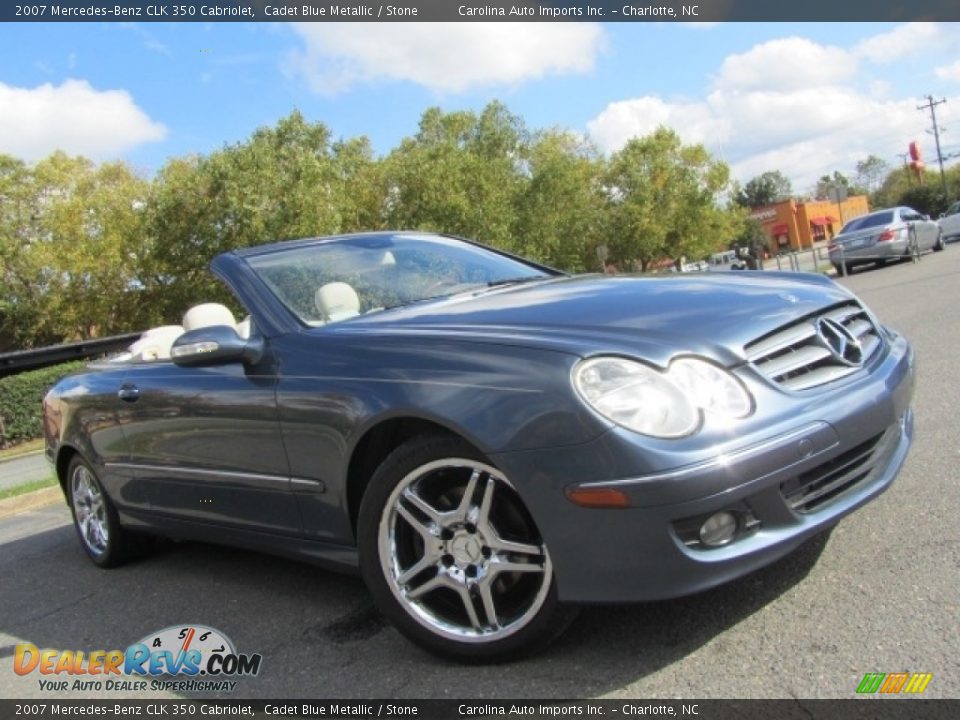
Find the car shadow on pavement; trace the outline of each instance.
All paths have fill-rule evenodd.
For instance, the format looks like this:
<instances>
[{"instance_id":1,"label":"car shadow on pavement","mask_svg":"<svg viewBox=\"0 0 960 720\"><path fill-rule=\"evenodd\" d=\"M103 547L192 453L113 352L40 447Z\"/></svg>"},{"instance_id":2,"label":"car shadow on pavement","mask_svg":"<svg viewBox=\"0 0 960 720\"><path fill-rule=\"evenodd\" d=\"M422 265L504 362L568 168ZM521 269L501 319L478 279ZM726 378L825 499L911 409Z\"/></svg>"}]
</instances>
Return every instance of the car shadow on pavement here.
<instances>
[{"instance_id":1,"label":"car shadow on pavement","mask_svg":"<svg viewBox=\"0 0 960 720\"><path fill-rule=\"evenodd\" d=\"M259 676L241 679L235 692L221 697L276 698L512 698L587 697L614 691L663 668L698 649L782 595L810 573L827 543L828 535L816 536L787 557L738 581L683 599L625 606L587 607L555 644L539 655L508 664L468 667L439 659L410 644L377 613L360 579L261 554L195 543L163 543L145 557L115 570L99 570L86 559L69 524L0 545L0 604L0 697L51 696L38 690L38 673L20 677L10 671L16 642L30 642L41 648L96 650L123 649L146 636L174 625L201 624L223 631L241 653L260 653L264 658ZM194 697L218 697L214 694L185 693Z\"/></svg>"}]
</instances>

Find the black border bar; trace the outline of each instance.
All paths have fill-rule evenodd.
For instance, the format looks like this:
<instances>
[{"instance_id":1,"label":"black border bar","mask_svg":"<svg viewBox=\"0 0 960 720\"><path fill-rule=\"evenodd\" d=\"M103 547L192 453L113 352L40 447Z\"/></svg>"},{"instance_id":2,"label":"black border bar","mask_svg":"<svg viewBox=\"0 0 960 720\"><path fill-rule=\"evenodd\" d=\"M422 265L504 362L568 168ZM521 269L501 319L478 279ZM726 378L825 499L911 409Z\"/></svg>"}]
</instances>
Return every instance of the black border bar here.
<instances>
[{"instance_id":1,"label":"black border bar","mask_svg":"<svg viewBox=\"0 0 960 720\"><path fill-rule=\"evenodd\" d=\"M341 718L416 718L420 720L456 720L460 718L601 718L605 720L624 718L686 718L690 720L751 720L765 718L785 720L945 720L960 717L960 700L926 700L915 698L870 696L844 700L646 700L631 699L609 700L391 700L387 699L367 700L215 700L193 699L169 700L0 700L0 718L106 718L125 717L173 718L177 720L209 720L213 718L247 718L279 720Z\"/></svg>"},{"instance_id":2,"label":"black border bar","mask_svg":"<svg viewBox=\"0 0 960 720\"><path fill-rule=\"evenodd\" d=\"M496 0L469 2L462 0L403 0L358 2L349 0L195 0L164 1L118 0L17 0L0 4L0 22L288 22L436 22L440 21L563 22L681 22L770 21L793 22L878 21L960 21L960 3L955 0L856 0L800 0L794 3L775 0L618 0L511 2Z\"/></svg>"}]
</instances>

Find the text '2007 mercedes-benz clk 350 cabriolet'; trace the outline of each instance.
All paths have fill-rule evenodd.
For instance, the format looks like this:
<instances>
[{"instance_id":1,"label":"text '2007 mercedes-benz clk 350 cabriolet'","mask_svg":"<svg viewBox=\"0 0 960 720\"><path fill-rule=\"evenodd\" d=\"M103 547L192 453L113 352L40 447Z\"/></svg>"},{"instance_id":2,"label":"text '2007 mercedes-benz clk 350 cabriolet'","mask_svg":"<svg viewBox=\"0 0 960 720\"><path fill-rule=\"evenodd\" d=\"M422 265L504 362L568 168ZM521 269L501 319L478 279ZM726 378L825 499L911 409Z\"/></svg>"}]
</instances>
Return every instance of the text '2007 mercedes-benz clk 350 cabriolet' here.
<instances>
[{"instance_id":1,"label":"text '2007 mercedes-benz clk 350 cabriolet'","mask_svg":"<svg viewBox=\"0 0 960 720\"><path fill-rule=\"evenodd\" d=\"M536 649L564 628L578 603L647 601L693 593L743 575L781 557L887 489L904 461L912 437L913 352L905 338L883 326L852 293L822 275L762 273L658 277L572 276L465 240L423 233L393 232L310 239L239 250L218 256L211 265L248 314L240 323L226 306L208 303L187 310L182 325L151 329L127 352L59 382L44 400L48 456L54 461L84 550L98 566L116 565L150 534L236 545L360 571L379 608L404 634L432 651L460 659L492 660Z\"/></svg>"}]
</instances>

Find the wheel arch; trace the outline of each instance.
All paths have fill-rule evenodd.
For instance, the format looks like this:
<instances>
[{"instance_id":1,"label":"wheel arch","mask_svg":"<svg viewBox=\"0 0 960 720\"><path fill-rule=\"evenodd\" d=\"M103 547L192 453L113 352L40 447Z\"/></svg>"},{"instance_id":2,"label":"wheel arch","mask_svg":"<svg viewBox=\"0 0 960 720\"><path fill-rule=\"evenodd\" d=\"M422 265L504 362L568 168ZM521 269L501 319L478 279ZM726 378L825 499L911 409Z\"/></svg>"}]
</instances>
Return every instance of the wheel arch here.
<instances>
[{"instance_id":1,"label":"wheel arch","mask_svg":"<svg viewBox=\"0 0 960 720\"><path fill-rule=\"evenodd\" d=\"M347 508L353 535L356 539L358 515L361 503L372 476L390 453L405 442L415 437L428 434L445 435L456 437L470 444L486 457L488 453L476 443L462 433L434 420L411 415L403 415L383 419L365 430L363 434L355 444L350 455L345 482Z\"/></svg>"},{"instance_id":2,"label":"wheel arch","mask_svg":"<svg viewBox=\"0 0 960 720\"><path fill-rule=\"evenodd\" d=\"M57 478L65 498L69 499L69 494L67 486L67 472L72 459L76 456L82 456L79 450L71 445L62 444L58 450L55 462L55 470Z\"/></svg>"}]
</instances>

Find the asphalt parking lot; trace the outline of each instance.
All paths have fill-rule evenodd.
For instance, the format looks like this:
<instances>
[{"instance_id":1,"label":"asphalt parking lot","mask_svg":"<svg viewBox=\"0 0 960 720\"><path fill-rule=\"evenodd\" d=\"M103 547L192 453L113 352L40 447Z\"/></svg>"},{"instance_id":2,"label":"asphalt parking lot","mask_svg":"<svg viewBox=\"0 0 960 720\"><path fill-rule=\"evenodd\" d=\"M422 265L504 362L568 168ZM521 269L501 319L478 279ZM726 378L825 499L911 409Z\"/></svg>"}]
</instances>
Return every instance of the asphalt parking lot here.
<instances>
[{"instance_id":1,"label":"asphalt parking lot","mask_svg":"<svg viewBox=\"0 0 960 720\"><path fill-rule=\"evenodd\" d=\"M56 505L0 520L0 698L99 697L98 693L52 693L39 690L37 675L19 677L12 671L14 646L21 641L61 649L121 649L151 632L176 624L197 623L215 627L233 639L239 651L264 655L260 676L243 680L231 697L268 698L580 698L603 697L688 698L850 698L865 672L933 672L925 697L960 697L960 530L956 519L960 504L960 414L955 410L960 399L960 246L954 244L916 264L904 263L879 270L860 270L845 280L885 322L907 335L917 347L919 376L915 400L916 440L905 468L891 490L778 564L723 587L685 599L641 605L584 609L575 625L545 654L506 666L466 667L443 662L413 647L377 616L360 580L257 554L196 544L167 544L143 560L113 571L98 570L82 555L64 506ZM121 693L127 697L160 697L149 693Z\"/></svg>"}]
</instances>

